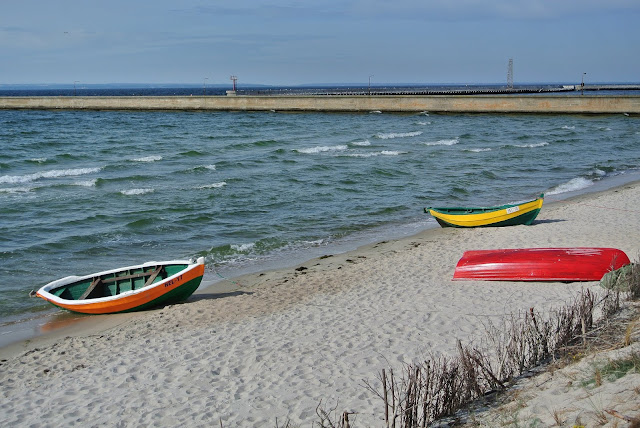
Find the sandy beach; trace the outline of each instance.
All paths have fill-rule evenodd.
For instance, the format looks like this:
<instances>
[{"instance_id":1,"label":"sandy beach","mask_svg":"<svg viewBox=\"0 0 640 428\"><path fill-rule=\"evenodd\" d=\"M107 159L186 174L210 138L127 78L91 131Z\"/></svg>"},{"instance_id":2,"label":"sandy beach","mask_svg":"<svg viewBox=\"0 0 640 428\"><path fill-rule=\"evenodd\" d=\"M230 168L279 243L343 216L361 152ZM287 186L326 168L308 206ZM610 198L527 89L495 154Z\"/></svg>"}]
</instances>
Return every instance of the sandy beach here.
<instances>
[{"instance_id":1,"label":"sandy beach","mask_svg":"<svg viewBox=\"0 0 640 428\"><path fill-rule=\"evenodd\" d=\"M533 226L475 229L432 229L402 240L375 243L345 254L327 255L290 268L237 277L192 296L186 303L146 312L114 317L104 324L94 323L90 328L52 337L45 336L0 350L0 426L104 426L273 427L288 420L297 426L311 427L320 401L329 410L356 412L350 418L353 427L384 426L382 401L364 386L365 380L377 386L380 369L400 370L403 363L423 360L427 355L453 355L458 339L468 344L484 334L483 323L532 307L544 313L569 301L585 286L599 292L599 283L535 283L452 281L453 269L465 250L503 248L596 246L621 248L635 262L639 254L640 182L545 205ZM546 398L553 404L555 391Z\"/></svg>"}]
</instances>

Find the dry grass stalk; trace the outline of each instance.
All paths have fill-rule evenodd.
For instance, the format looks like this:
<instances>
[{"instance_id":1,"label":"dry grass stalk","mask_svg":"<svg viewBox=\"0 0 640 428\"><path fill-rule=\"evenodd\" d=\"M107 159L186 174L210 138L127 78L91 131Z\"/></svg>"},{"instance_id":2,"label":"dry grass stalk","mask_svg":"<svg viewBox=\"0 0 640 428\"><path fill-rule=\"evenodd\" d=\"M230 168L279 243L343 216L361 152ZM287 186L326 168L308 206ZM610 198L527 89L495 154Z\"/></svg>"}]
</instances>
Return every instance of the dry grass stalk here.
<instances>
[{"instance_id":1,"label":"dry grass stalk","mask_svg":"<svg viewBox=\"0 0 640 428\"><path fill-rule=\"evenodd\" d=\"M322 406L322 400L316 408L316 413L320 421L317 423L320 428L350 428L349 416L356 413L344 411L340 414L338 422L334 422L334 418L330 415L336 413L337 405L334 408L327 410ZM317 425L313 422L312 427L314 427ZM294 428L287 426L283 428Z\"/></svg>"}]
</instances>

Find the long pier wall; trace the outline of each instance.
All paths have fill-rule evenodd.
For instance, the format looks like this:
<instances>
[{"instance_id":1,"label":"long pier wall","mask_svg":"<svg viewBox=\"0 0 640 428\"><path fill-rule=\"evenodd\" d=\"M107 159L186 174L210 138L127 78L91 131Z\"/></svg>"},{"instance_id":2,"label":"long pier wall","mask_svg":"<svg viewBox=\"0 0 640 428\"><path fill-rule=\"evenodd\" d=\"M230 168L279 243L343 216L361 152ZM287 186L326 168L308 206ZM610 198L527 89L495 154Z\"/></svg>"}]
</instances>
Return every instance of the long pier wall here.
<instances>
[{"instance_id":1,"label":"long pier wall","mask_svg":"<svg viewBox=\"0 0 640 428\"><path fill-rule=\"evenodd\" d=\"M566 113L611 114L619 113L640 114L640 96L634 95L575 95L412 95L357 96L341 95L277 96L127 96L104 97L100 96L34 97L0 97L0 109L95 110L185 110L240 111L315 111L360 112L378 111L387 112L418 112L422 111L460 113Z\"/></svg>"}]
</instances>

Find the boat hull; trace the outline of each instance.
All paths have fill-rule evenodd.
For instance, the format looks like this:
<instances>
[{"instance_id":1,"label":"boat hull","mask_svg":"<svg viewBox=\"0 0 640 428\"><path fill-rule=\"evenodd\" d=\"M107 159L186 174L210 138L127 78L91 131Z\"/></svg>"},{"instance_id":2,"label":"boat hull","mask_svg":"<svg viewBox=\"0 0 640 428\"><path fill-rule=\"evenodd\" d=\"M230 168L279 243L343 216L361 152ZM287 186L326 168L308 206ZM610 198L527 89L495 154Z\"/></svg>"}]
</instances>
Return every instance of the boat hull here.
<instances>
[{"instance_id":1,"label":"boat hull","mask_svg":"<svg viewBox=\"0 0 640 428\"><path fill-rule=\"evenodd\" d=\"M442 227L456 227L461 228L484 227L495 227L519 225L531 225L541 210L543 203L543 194L540 197L534 200L518 204L510 204L496 207L474 208L452 207L454 208L426 208L425 211L432 215Z\"/></svg>"},{"instance_id":2,"label":"boat hull","mask_svg":"<svg viewBox=\"0 0 640 428\"><path fill-rule=\"evenodd\" d=\"M599 248L584 247L580 248L547 248L486 250L466 251L456 266L453 279L458 280L517 281L557 281L562 282L585 281L599 281L604 274L630 263L628 256L623 251L612 248Z\"/></svg>"},{"instance_id":3,"label":"boat hull","mask_svg":"<svg viewBox=\"0 0 640 428\"><path fill-rule=\"evenodd\" d=\"M150 262L143 265L133 266L116 270L102 272L81 277L69 277L58 280L44 286L35 294L60 308L79 313L92 314L106 314L137 311L148 309L152 307L176 303L186 299L200 286L204 272L204 258L195 263L187 261L155 262ZM156 282L110 296L94 298L82 298L77 295L84 290L74 291L72 287L80 287L89 288L85 285L94 278L114 278L122 272L143 271L147 267L163 266L167 269L179 270ZM147 277L151 271L147 270Z\"/></svg>"}]
</instances>

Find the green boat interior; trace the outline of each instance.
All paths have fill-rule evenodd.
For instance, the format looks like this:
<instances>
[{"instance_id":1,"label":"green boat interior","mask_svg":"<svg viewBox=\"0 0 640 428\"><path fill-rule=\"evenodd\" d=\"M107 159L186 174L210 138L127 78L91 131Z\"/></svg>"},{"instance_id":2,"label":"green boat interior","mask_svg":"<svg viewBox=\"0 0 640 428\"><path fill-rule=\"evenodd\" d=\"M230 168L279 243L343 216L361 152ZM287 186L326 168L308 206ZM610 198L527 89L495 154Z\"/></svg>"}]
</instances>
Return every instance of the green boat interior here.
<instances>
[{"instance_id":1,"label":"green boat interior","mask_svg":"<svg viewBox=\"0 0 640 428\"><path fill-rule=\"evenodd\" d=\"M185 264L171 264L145 267L124 270L90 278L58 287L50 291L50 293L66 300L78 300L91 299L118 295L125 292L142 288L163 280L185 269L189 265Z\"/></svg>"}]
</instances>

